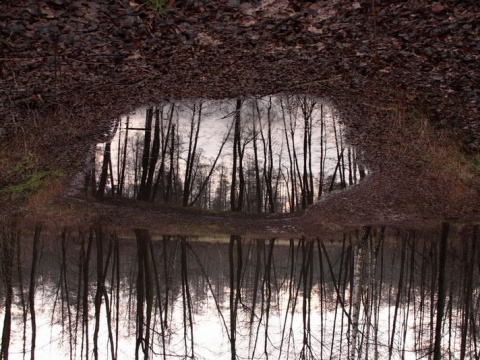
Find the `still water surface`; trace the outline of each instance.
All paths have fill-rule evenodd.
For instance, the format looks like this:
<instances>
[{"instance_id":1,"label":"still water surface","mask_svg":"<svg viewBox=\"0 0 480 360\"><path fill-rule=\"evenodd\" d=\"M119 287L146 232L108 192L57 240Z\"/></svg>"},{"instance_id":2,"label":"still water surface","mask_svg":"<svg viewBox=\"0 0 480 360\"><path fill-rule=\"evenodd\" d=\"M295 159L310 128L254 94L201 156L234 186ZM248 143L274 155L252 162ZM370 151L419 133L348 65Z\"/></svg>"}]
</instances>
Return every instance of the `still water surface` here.
<instances>
[{"instance_id":1,"label":"still water surface","mask_svg":"<svg viewBox=\"0 0 480 360\"><path fill-rule=\"evenodd\" d=\"M32 348L36 359L132 359L136 358L257 359L343 359L354 353L354 358L365 359L379 358L408 359L433 358L438 292L440 232L400 231L374 229L367 242L363 258L358 258L355 245L360 235L354 233L342 235L336 242L324 242L320 239L244 239L236 237L213 241L189 237L154 236L144 229L121 236L95 228L79 231L41 231L35 236L29 231L4 231L2 242L2 296L3 358L17 359L32 358ZM473 358L480 353L477 347L479 308L479 255L471 229L450 232L446 264L446 298L442 328L441 352L445 356ZM355 319L356 298L353 294L355 288L360 289L358 325ZM11 302L11 328L8 335L8 318L9 298ZM355 267L361 261L361 277L355 275Z\"/></svg>"}]
</instances>

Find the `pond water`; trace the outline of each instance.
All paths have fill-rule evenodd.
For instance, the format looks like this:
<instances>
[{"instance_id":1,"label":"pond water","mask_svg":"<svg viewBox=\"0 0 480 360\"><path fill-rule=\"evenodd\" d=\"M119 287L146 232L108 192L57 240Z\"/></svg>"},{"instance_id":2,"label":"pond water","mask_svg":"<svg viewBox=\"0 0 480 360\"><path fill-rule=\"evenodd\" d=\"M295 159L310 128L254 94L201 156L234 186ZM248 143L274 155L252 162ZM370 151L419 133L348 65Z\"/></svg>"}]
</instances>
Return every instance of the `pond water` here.
<instances>
[{"instance_id":1,"label":"pond water","mask_svg":"<svg viewBox=\"0 0 480 360\"><path fill-rule=\"evenodd\" d=\"M404 231L374 228L367 233L347 232L334 241L325 242L320 239L248 239L235 236L223 239L183 237L154 234L142 229L122 234L96 227L81 230L23 229L4 226L2 234L2 324L2 358L73 359L195 358L200 359L343 359L348 357L357 359L406 359L435 358L437 344L442 358L476 358L480 352L477 347L479 316L479 269L478 227L444 228L448 233L437 231ZM441 313L440 342L436 336L439 310ZM447 246L441 247L445 237Z\"/></svg>"}]
</instances>

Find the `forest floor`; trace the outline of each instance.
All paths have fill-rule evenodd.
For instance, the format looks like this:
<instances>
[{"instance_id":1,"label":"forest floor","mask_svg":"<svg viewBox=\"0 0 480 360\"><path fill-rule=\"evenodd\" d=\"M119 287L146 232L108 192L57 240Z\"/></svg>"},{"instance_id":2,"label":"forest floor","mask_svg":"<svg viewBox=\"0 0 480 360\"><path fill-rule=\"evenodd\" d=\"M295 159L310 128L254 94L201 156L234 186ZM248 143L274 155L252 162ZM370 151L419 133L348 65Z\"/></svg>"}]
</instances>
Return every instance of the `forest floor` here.
<instances>
[{"instance_id":1,"label":"forest floor","mask_svg":"<svg viewBox=\"0 0 480 360\"><path fill-rule=\"evenodd\" d=\"M141 1L107 0L86 1L48 0L37 1L19 0L0 2L0 185L1 215L5 220L14 217L54 224L76 225L94 222L123 227L145 227L173 233L235 233L254 236L317 234L370 224L410 227L429 226L445 220L462 223L480 222L480 75L478 69L480 57L480 4L476 1L427 3L413 0L399 3L388 1L365 2L332 0L313 3L292 1L176 1L160 12L154 11ZM330 194L301 214L286 215L212 214L189 209L151 207L140 203L109 201L99 203L65 195L71 179L84 165L85 154L93 143L102 141L102 135L115 118L161 99L221 99L282 93L287 94L306 93L328 100L340 111L351 143L364 151L370 174L365 181L347 191Z\"/></svg>"}]
</instances>

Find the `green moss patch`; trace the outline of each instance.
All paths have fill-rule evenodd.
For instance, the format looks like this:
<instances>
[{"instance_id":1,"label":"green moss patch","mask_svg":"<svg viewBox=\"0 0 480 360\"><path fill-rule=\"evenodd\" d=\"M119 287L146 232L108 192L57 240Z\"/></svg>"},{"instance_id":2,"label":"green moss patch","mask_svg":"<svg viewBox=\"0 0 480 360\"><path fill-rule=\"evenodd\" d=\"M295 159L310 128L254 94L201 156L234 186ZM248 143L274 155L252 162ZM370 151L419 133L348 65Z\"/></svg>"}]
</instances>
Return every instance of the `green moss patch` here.
<instances>
[{"instance_id":1,"label":"green moss patch","mask_svg":"<svg viewBox=\"0 0 480 360\"><path fill-rule=\"evenodd\" d=\"M52 171L39 171L32 174L27 177L26 180L20 183L16 184L9 185L0 190L0 194L7 195L15 199L21 198L25 198L38 192L42 188L47 185L52 181L61 177L63 173L59 170L54 170Z\"/></svg>"}]
</instances>

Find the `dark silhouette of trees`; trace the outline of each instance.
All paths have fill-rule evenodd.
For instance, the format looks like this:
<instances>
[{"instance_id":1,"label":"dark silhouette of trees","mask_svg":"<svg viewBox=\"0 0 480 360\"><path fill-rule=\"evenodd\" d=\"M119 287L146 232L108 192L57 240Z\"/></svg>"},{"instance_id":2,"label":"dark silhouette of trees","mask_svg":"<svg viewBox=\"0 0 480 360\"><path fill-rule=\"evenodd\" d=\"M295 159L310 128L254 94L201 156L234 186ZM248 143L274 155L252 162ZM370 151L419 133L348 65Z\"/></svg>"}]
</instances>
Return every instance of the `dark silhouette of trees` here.
<instances>
[{"instance_id":1,"label":"dark silhouette of trees","mask_svg":"<svg viewBox=\"0 0 480 360\"><path fill-rule=\"evenodd\" d=\"M438 290L436 313L435 341L434 346L433 359L438 360L442 358L441 344L442 340L443 317L444 313L446 293L446 283L445 278L447 255L447 246L449 230L450 225L447 221L442 224L442 230L440 243L439 256Z\"/></svg>"},{"instance_id":2,"label":"dark silhouette of trees","mask_svg":"<svg viewBox=\"0 0 480 360\"><path fill-rule=\"evenodd\" d=\"M129 356L143 359L199 356L206 348L198 335L198 317L218 318L229 344L224 350L232 357L328 358L345 357L360 359L400 358L411 350L419 357L475 358L478 351L478 321L480 314L476 305L479 282L478 224L460 229L445 222L437 231L392 229L365 227L362 233L345 233L341 242L331 243L322 239L247 239L232 235L228 241L220 243L196 242L192 237L155 236L145 229L134 230L135 241L121 240L114 232L95 226L77 232L67 229L43 231L44 226L36 225L21 235L19 228L9 224L2 227L0 247L3 285L0 293L4 302L4 319L2 337L2 358L8 358L11 351L22 351L33 359L45 349L38 346L38 316L51 318L54 325L62 328L59 345L71 359ZM135 347L125 351L124 338L129 335L135 339ZM49 301L55 304L45 312L38 307ZM22 280L28 290L22 300ZM10 341L18 334L24 343L16 342ZM22 271L28 271L30 277L22 278ZM32 326L22 328L29 318Z\"/></svg>"},{"instance_id":3,"label":"dark silhouette of trees","mask_svg":"<svg viewBox=\"0 0 480 360\"><path fill-rule=\"evenodd\" d=\"M362 179L366 174L360 152L345 143L342 121L333 108L322 103L320 99L306 95L284 96L257 98L245 98L222 102L163 102L145 109L145 122L138 127L131 117L117 121L113 130L119 129L116 142L109 136L106 140L97 180L94 169L87 174L86 187L93 188L99 200L108 194L135 198L139 200L185 206L193 206L205 209L218 209L234 211L261 212L297 211L308 207L325 192L344 188L357 183L357 174ZM217 134L215 140L220 142L217 153L212 155L214 146L205 143L212 119L226 105L234 110L217 121L234 118L223 134ZM225 180L216 181L216 174L226 174L229 181L229 190L225 197ZM231 155L228 159L223 153L224 145L231 141ZM117 145L117 155L112 158L111 151ZM228 202L228 208L220 206L220 202Z\"/></svg>"}]
</instances>

